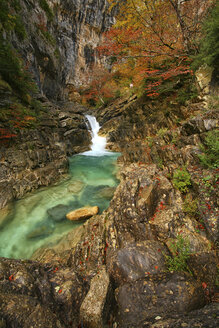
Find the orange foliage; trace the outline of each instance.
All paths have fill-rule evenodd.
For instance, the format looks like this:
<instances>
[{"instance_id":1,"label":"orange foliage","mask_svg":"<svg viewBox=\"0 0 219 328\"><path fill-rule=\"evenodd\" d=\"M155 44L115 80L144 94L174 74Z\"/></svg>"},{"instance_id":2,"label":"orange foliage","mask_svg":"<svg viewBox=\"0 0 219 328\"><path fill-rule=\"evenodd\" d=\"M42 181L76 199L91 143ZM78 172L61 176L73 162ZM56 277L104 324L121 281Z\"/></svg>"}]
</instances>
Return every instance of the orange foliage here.
<instances>
[{"instance_id":1,"label":"orange foliage","mask_svg":"<svg viewBox=\"0 0 219 328\"><path fill-rule=\"evenodd\" d=\"M206 12L212 1L192 0L183 1L175 0L127 0L120 5L120 11L118 15L116 25L106 32L102 43L98 48L100 56L105 56L113 58L114 69L128 73L131 82L137 87L142 84L145 79L153 80L146 87L146 91L149 96L155 96L158 94L159 86L165 81L178 75L191 74L190 63L188 56L196 51L196 41L200 34L200 24Z\"/></svg>"},{"instance_id":2,"label":"orange foliage","mask_svg":"<svg viewBox=\"0 0 219 328\"><path fill-rule=\"evenodd\" d=\"M104 104L106 100L114 97L115 92L116 88L115 84L112 79L112 74L107 70L99 66L94 66L92 70L89 73L88 79L89 83L88 87L85 88L82 92L85 102L92 100L96 102L96 103L101 102L99 103Z\"/></svg>"}]
</instances>

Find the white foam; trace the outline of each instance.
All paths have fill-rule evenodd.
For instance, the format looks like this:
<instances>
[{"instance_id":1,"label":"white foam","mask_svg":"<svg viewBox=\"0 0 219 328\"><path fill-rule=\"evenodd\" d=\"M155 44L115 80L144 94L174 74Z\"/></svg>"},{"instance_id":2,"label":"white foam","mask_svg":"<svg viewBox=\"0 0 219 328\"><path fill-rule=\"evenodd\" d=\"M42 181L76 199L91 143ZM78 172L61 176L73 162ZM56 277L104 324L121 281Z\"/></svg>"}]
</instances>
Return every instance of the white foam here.
<instances>
[{"instance_id":1,"label":"white foam","mask_svg":"<svg viewBox=\"0 0 219 328\"><path fill-rule=\"evenodd\" d=\"M92 137L92 141L91 150L89 151L83 152L82 155L89 156L98 156L111 155L112 153L106 150L106 137L99 136L98 133L100 129L100 126L95 117L90 115L86 115L86 117L88 120L90 127L91 130L90 131Z\"/></svg>"}]
</instances>

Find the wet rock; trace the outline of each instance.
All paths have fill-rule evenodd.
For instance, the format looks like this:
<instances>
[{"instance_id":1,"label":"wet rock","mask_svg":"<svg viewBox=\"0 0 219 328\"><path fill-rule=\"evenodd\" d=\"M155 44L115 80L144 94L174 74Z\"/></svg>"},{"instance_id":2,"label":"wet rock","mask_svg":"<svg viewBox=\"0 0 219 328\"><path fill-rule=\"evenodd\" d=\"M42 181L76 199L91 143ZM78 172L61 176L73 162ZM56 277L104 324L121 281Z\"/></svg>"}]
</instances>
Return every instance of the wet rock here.
<instances>
[{"instance_id":1,"label":"wet rock","mask_svg":"<svg viewBox=\"0 0 219 328\"><path fill-rule=\"evenodd\" d=\"M91 280L90 289L83 302L80 308L80 316L81 320L86 327L92 328L103 327L106 322L109 315L110 303L112 303L112 292L109 277L104 266L101 271Z\"/></svg>"},{"instance_id":2,"label":"wet rock","mask_svg":"<svg viewBox=\"0 0 219 328\"><path fill-rule=\"evenodd\" d=\"M69 210L69 206L61 204L58 205L47 210L47 213L49 217L50 218L55 221L58 222L64 220L66 218L66 214Z\"/></svg>"},{"instance_id":3,"label":"wet rock","mask_svg":"<svg viewBox=\"0 0 219 328\"><path fill-rule=\"evenodd\" d=\"M10 213L13 211L11 206L9 205L0 210L0 229L4 227L4 225L8 222Z\"/></svg>"},{"instance_id":4,"label":"wet rock","mask_svg":"<svg viewBox=\"0 0 219 328\"><path fill-rule=\"evenodd\" d=\"M164 274L155 276L150 278L140 279L132 283L125 284L116 290L116 297L118 304L118 320L121 327L134 327L138 328L142 326L143 322L158 317L156 316L165 317L180 313L185 313L200 307L204 306L205 302L206 302L202 288L192 277L186 274L181 274L175 273L173 274Z\"/></svg>"},{"instance_id":5,"label":"wet rock","mask_svg":"<svg viewBox=\"0 0 219 328\"><path fill-rule=\"evenodd\" d=\"M128 245L124 248L118 250L112 251L107 252L107 269L111 276L118 286L126 282L131 282L141 278L147 277L149 275L158 273L166 269L165 264L165 259L164 255L167 251L164 245L157 241L145 241L134 244Z\"/></svg>"},{"instance_id":6,"label":"wet rock","mask_svg":"<svg viewBox=\"0 0 219 328\"><path fill-rule=\"evenodd\" d=\"M56 315L50 310L47 308L42 306L35 298L31 298L23 295L14 295L0 294L0 310L1 316L5 321L7 323L7 327L15 327L22 328L28 328L32 326L38 328L42 327L55 328L60 328L64 327L60 322ZM8 310L10 307L10 311Z\"/></svg>"},{"instance_id":7,"label":"wet rock","mask_svg":"<svg viewBox=\"0 0 219 328\"><path fill-rule=\"evenodd\" d=\"M79 322L79 311L82 301L87 293L89 288L88 284L77 276L73 269L67 267L63 268L56 267L50 276L49 282L50 282L54 302L57 307L57 311L62 314L62 319L68 326L71 321L73 327L77 327Z\"/></svg>"},{"instance_id":8,"label":"wet rock","mask_svg":"<svg viewBox=\"0 0 219 328\"><path fill-rule=\"evenodd\" d=\"M188 260L188 264L190 268L195 276L201 283L205 283L207 285L208 291L217 284L217 280L218 268L219 260L216 251L207 251L209 252L204 252L190 255L189 259ZM214 295L209 295L209 297L213 296Z\"/></svg>"},{"instance_id":9,"label":"wet rock","mask_svg":"<svg viewBox=\"0 0 219 328\"><path fill-rule=\"evenodd\" d=\"M6 321L8 327L52 327L68 327L71 321L73 327L78 327L79 323L79 311L82 301L87 293L89 288L87 282L82 280L71 268L56 265L54 266L48 263L43 265L38 262L16 260L0 258L0 267L2 271L2 275L0 275L0 317Z\"/></svg>"},{"instance_id":10,"label":"wet rock","mask_svg":"<svg viewBox=\"0 0 219 328\"><path fill-rule=\"evenodd\" d=\"M112 199L113 196L116 189L115 187L106 187L102 189L96 194L97 198L101 198L108 199L108 200Z\"/></svg>"},{"instance_id":11,"label":"wet rock","mask_svg":"<svg viewBox=\"0 0 219 328\"><path fill-rule=\"evenodd\" d=\"M86 219L97 214L98 214L99 209L98 206L93 206L95 207L86 207L78 209L74 211L69 212L66 216L66 218L72 221L78 221Z\"/></svg>"}]
</instances>

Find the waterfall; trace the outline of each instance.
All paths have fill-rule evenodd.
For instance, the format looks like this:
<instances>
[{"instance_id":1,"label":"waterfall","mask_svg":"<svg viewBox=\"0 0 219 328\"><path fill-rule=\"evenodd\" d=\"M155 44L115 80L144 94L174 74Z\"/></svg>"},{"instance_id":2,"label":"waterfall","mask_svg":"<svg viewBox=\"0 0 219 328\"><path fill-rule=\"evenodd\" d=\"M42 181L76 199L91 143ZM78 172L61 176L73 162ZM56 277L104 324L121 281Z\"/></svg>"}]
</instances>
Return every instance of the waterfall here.
<instances>
[{"instance_id":1,"label":"waterfall","mask_svg":"<svg viewBox=\"0 0 219 328\"><path fill-rule=\"evenodd\" d=\"M86 117L89 123L91 131L90 129L90 132L92 137L92 141L91 150L86 152L82 153L82 155L89 156L101 156L111 154L105 149L106 145L106 138L104 137L99 136L98 133L100 129L100 126L95 117L90 115L86 115Z\"/></svg>"}]
</instances>

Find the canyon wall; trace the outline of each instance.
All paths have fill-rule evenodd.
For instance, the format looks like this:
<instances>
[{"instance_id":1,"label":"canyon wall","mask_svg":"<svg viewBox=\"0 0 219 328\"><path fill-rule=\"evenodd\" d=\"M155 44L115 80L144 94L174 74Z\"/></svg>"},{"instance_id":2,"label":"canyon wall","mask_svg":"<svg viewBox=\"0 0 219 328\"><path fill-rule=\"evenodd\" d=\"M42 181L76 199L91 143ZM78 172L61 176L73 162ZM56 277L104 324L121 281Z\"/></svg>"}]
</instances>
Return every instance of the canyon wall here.
<instances>
[{"instance_id":1,"label":"canyon wall","mask_svg":"<svg viewBox=\"0 0 219 328\"><path fill-rule=\"evenodd\" d=\"M21 54L30 70L31 70L41 92L49 98L54 100L67 98L68 93L68 89L74 89L74 86L78 86L82 84L87 70L94 62L98 60L95 54L95 49L101 37L102 32L111 26L114 21L113 12L109 12L109 6L107 0L86 0L82 1L76 0L68 0L64 1L56 0L41 1L25 0L20 1L21 10L18 13L21 18L27 33L26 37L21 41L16 33L11 34L11 41L13 45ZM48 7L42 6L46 3Z\"/></svg>"}]
</instances>

